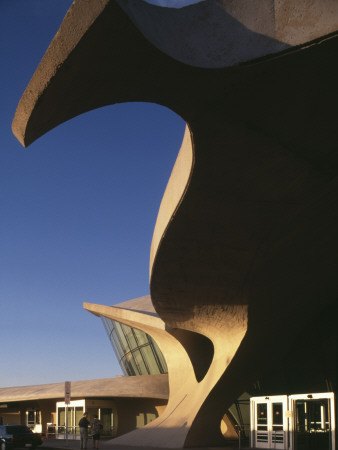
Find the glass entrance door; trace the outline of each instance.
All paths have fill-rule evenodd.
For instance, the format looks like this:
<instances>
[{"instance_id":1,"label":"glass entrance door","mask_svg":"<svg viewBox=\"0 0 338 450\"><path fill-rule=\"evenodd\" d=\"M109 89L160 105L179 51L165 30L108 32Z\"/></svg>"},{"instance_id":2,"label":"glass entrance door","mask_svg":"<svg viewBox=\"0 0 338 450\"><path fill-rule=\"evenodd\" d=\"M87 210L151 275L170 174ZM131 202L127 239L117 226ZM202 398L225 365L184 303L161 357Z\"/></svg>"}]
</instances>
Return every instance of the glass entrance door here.
<instances>
[{"instance_id":1,"label":"glass entrance door","mask_svg":"<svg viewBox=\"0 0 338 450\"><path fill-rule=\"evenodd\" d=\"M76 401L71 401L69 405L67 405L63 402L57 402L57 429L56 438L62 438L67 435L72 438L75 439L79 438L79 430L78 423L82 416L84 411L85 405L85 400L78 400ZM66 431L66 425L67 424L68 428ZM68 411L68 417L66 417Z\"/></svg>"},{"instance_id":2,"label":"glass entrance door","mask_svg":"<svg viewBox=\"0 0 338 450\"><path fill-rule=\"evenodd\" d=\"M335 450L335 404L334 393L329 392L327 393L297 394L286 396L252 397L250 401L251 447L259 448L301 450Z\"/></svg>"},{"instance_id":3,"label":"glass entrance door","mask_svg":"<svg viewBox=\"0 0 338 450\"><path fill-rule=\"evenodd\" d=\"M291 425L293 437L293 445L291 450L335 450L335 424L334 397L334 393L321 393L315 394L290 395L289 403L293 419Z\"/></svg>"},{"instance_id":4,"label":"glass entrance door","mask_svg":"<svg viewBox=\"0 0 338 450\"><path fill-rule=\"evenodd\" d=\"M257 397L251 399L251 414L254 419L251 423L252 428L251 433L251 440L256 448L265 448L282 449L286 448L287 426L287 422L285 413L287 408L287 396L275 396L271 397Z\"/></svg>"},{"instance_id":5,"label":"glass entrance door","mask_svg":"<svg viewBox=\"0 0 338 450\"><path fill-rule=\"evenodd\" d=\"M41 414L40 410L36 410L34 409L32 410L27 410L26 413L26 423L27 427L31 429L34 432L40 432L42 431L41 422Z\"/></svg>"}]
</instances>

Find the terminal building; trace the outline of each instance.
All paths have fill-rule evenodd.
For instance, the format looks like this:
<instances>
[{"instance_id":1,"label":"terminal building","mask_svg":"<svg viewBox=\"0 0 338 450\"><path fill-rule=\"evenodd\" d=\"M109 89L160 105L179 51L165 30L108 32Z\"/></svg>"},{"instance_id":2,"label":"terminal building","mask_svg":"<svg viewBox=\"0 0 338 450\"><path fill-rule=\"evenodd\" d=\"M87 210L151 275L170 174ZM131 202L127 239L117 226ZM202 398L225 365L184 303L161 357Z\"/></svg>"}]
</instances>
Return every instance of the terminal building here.
<instances>
[{"instance_id":1,"label":"terminal building","mask_svg":"<svg viewBox=\"0 0 338 450\"><path fill-rule=\"evenodd\" d=\"M165 362L163 367L158 365L159 360L155 360L156 350L148 336L137 330L132 330L139 341L139 348L124 346L123 361L120 366L132 376L121 376L114 378L71 382L70 403L65 404L65 383L58 383L42 385L0 388L0 417L3 424L24 424L34 431L43 433L47 438L72 439L79 439L79 434L78 422L86 410L90 418L97 414L103 426L102 434L106 437L116 437L143 426L157 418L166 406L168 399L168 376L165 370ZM118 332L125 332L127 328L122 325ZM142 365L139 359L139 355L137 351L142 352ZM142 374L140 368L146 370Z\"/></svg>"},{"instance_id":2,"label":"terminal building","mask_svg":"<svg viewBox=\"0 0 338 450\"><path fill-rule=\"evenodd\" d=\"M72 398L85 404L74 404L74 417L93 400L110 428L118 431L109 446L167 447L176 448L224 446L240 439L252 448L275 448L295 450L335 450L337 438L336 415L338 335L337 321L338 279L338 137L337 133L338 75L338 2L331 0L237 0L204 0L182 8L165 8L140 0L75 0L21 99L13 123L13 132L26 147L51 129L76 116L102 106L134 101L153 102L171 109L187 122L186 132L159 210L150 251L150 297L110 306L85 303L84 308L102 319L126 376L96 390L80 384ZM45 395L55 402L55 424L61 428L64 414L60 388ZM12 403L37 399L39 389L28 398L18 392L3 393L3 412ZM20 418L34 415L31 402ZM128 414L133 417L133 427L124 427ZM126 387L138 383L135 391Z\"/></svg>"},{"instance_id":3,"label":"terminal building","mask_svg":"<svg viewBox=\"0 0 338 450\"><path fill-rule=\"evenodd\" d=\"M153 307L149 295L110 307L101 305L85 304L86 309L101 318L125 376L109 379L71 382L71 400L69 404L65 403L65 384L61 383L0 389L0 417L4 424L25 424L35 432L42 432L47 438L68 439L79 439L78 421L86 410L91 418L97 413L103 425L102 435L106 438L112 437L116 442L130 439L129 432L142 428L162 415L168 403L169 393L167 367L164 356L171 349L164 346L164 354L151 336L141 330L142 324L138 323L139 329L129 325L134 314L152 317L158 322L159 318ZM329 386L321 392L298 392L305 383L301 380L297 393L291 393L286 385L282 384L280 378L273 382L269 378L268 382L264 378L257 380L248 392L243 392L224 413L220 426L224 439L224 445L237 446L240 441L242 447L289 449L335 449L335 397L333 392L328 392ZM68 427L66 431L66 414L68 414ZM283 394L276 395L279 388Z\"/></svg>"}]
</instances>

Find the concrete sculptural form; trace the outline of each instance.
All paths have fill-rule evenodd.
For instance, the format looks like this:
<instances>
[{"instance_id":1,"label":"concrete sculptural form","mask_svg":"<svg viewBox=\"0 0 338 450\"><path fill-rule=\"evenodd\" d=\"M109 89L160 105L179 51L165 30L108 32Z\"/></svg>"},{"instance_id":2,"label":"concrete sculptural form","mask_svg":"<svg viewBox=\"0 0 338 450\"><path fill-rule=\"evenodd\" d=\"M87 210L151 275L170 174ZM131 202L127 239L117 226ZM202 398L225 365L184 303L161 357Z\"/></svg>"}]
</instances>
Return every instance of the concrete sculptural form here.
<instances>
[{"instance_id":1,"label":"concrete sculptural form","mask_svg":"<svg viewBox=\"0 0 338 450\"><path fill-rule=\"evenodd\" d=\"M130 101L155 102L172 109L187 122L186 133L160 208L151 246L150 271L151 300L157 315L127 309L86 304L86 309L143 330L155 338L168 363L170 394L168 406L160 417L144 428L120 437L115 444L132 444L180 448L224 444L219 425L226 410L237 397L262 377L272 393L279 390L298 391L336 389L336 303L338 291L338 167L337 102L338 3L333 0L298 1L282 0L207 0L179 9L163 8L138 0L75 0L22 97L13 122L13 131L25 147L57 125L80 114L105 105ZM315 327L317 335L309 353L305 336ZM310 358L305 378L299 377ZM229 434L234 429L228 420Z\"/></svg>"}]
</instances>

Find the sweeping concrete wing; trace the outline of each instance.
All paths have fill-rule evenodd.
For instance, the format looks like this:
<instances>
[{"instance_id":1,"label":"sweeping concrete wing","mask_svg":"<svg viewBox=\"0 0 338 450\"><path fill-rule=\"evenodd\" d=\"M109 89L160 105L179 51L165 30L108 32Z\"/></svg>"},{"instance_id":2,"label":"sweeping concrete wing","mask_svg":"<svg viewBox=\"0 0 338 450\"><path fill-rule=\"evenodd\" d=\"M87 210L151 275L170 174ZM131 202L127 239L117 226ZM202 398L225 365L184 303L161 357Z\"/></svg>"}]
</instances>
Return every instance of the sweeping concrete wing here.
<instances>
[{"instance_id":1,"label":"sweeping concrete wing","mask_svg":"<svg viewBox=\"0 0 338 450\"><path fill-rule=\"evenodd\" d=\"M219 17L224 17L244 33L235 40L234 60L213 69L203 62L185 60L163 46L168 28L143 30L144 21L138 21L145 9L134 2L127 2L124 12L114 0L75 0L22 98L13 123L14 134L26 146L57 125L82 113L105 105L128 101L155 102L172 109L187 122L187 132L160 209L151 250L150 291L153 304L159 318L146 319L146 325L184 349L181 354L187 376L179 394L173 390L161 425L154 422L132 438L139 444L186 446L223 444L219 425L225 409L256 380L263 377L287 389L301 379L306 345L304 337L310 323L316 327L316 351L311 356L312 366L326 367L322 374L314 369L307 372L307 385L324 386L326 377L335 385L336 369L331 357L320 366L321 346L329 341L329 354L334 352L338 259L338 188L337 87L338 14L335 2L294 2L266 2L274 14L261 15L258 2L250 2L254 16L246 16L248 2L208 1L189 6L191 18L199 8L219 8ZM197 57L204 55L203 38L194 42ZM147 9L151 14L174 16L170 10ZM255 52L246 54L247 37L256 38L258 32L260 40L249 40ZM289 371L281 374L280 367L287 363ZM195 351L201 341L206 342L200 352ZM177 11L185 17L188 9ZM251 29L253 21L260 29Z\"/></svg>"}]
</instances>

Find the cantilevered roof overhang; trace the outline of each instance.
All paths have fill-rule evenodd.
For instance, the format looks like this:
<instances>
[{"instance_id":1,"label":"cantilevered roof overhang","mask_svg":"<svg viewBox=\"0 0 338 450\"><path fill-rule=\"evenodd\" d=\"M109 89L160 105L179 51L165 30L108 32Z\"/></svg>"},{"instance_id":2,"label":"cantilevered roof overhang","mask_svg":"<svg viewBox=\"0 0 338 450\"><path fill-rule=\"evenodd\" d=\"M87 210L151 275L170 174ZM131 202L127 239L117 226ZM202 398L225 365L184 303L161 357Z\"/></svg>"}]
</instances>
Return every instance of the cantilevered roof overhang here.
<instances>
[{"instance_id":1,"label":"cantilevered roof overhang","mask_svg":"<svg viewBox=\"0 0 338 450\"><path fill-rule=\"evenodd\" d=\"M71 387L71 394L72 398L96 398L101 397L120 398L124 397L137 398L168 399L168 378L165 373L160 375L152 375L125 377L120 377L94 380L76 381L72 382ZM65 392L65 383L55 383L51 384L0 388L0 403L33 400L40 400L64 398Z\"/></svg>"}]
</instances>

